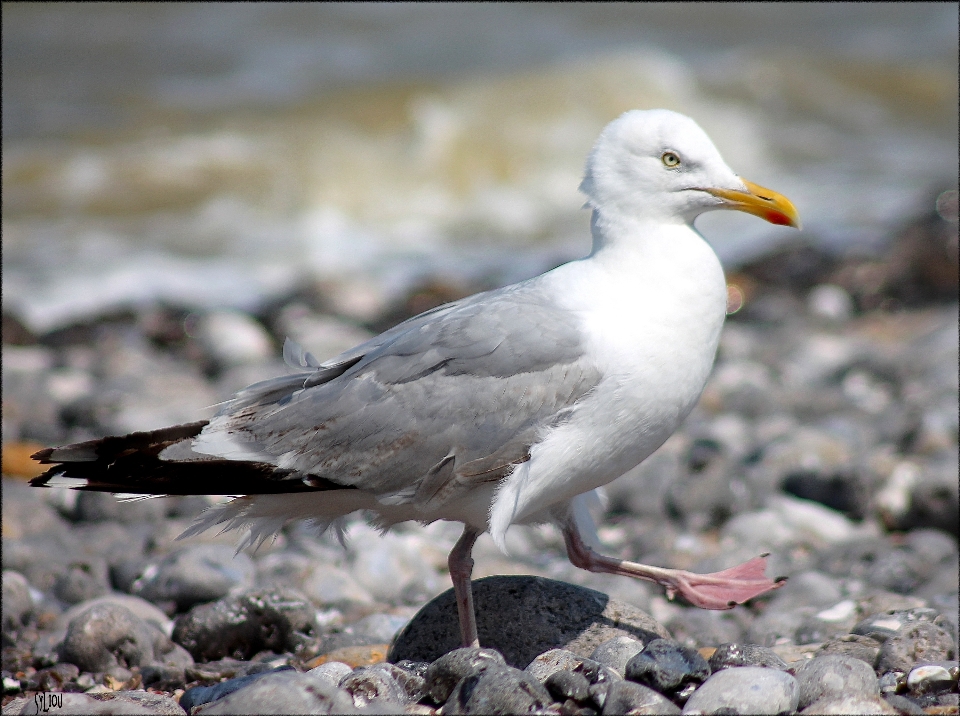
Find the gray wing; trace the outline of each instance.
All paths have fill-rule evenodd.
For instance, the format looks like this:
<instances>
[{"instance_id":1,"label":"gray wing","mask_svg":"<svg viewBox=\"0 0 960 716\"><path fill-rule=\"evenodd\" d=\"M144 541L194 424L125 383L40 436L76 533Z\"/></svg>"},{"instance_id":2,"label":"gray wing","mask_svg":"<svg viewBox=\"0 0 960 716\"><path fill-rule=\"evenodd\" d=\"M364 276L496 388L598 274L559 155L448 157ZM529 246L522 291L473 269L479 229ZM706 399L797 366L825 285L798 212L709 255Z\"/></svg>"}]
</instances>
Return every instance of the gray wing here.
<instances>
[{"instance_id":1,"label":"gray wing","mask_svg":"<svg viewBox=\"0 0 960 716\"><path fill-rule=\"evenodd\" d=\"M248 448L273 457L281 468L374 492L383 503L413 502L420 505L442 503L469 485L500 479L529 457L529 450L544 430L565 420L576 402L601 379L597 370L585 359L575 316L551 303L534 284L526 283L475 296L419 315L319 366L314 373L275 379L246 389L220 412L224 419L214 423Z\"/></svg>"}]
</instances>

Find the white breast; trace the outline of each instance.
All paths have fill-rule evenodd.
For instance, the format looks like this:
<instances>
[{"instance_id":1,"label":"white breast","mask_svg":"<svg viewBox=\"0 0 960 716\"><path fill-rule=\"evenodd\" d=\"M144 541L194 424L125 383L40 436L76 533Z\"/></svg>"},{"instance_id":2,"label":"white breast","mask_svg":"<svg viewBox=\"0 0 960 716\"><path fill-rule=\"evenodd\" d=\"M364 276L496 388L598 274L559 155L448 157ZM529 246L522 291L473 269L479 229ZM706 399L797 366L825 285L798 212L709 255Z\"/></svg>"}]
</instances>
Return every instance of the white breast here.
<instances>
[{"instance_id":1,"label":"white breast","mask_svg":"<svg viewBox=\"0 0 960 716\"><path fill-rule=\"evenodd\" d=\"M531 451L531 460L521 466L504 482L491 510L490 527L495 540L501 530L550 504L555 504L612 481L641 462L667 439L696 403L712 366L725 313L726 291L722 269L713 251L690 226L679 225L662 228L656 239L623 251L608 250L581 262L570 263L545 276L564 306L580 315L587 353L604 376L599 385L578 404L571 420L548 433Z\"/></svg>"}]
</instances>

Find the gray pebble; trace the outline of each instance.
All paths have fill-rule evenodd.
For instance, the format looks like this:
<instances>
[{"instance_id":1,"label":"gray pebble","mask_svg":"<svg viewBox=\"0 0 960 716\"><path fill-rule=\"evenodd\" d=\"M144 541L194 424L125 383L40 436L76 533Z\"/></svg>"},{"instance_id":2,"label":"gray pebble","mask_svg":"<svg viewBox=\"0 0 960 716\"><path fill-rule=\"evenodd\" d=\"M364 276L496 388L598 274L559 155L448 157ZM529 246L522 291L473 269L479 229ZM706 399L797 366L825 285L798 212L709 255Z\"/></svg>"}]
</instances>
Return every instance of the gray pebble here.
<instances>
[{"instance_id":1,"label":"gray pebble","mask_svg":"<svg viewBox=\"0 0 960 716\"><path fill-rule=\"evenodd\" d=\"M61 615L57 621L57 628L61 627L65 630L71 620L91 607L106 604L112 604L122 606L131 611L141 619L151 624L166 634L172 633L173 623L162 610L155 605L141 598L130 595L117 593L111 593L73 606Z\"/></svg>"},{"instance_id":2,"label":"gray pebble","mask_svg":"<svg viewBox=\"0 0 960 716\"><path fill-rule=\"evenodd\" d=\"M942 664L926 664L913 668L907 676L907 685L910 691L919 694L944 691L954 688L957 683L956 673L957 669L956 662L952 663L953 674L950 673L950 661Z\"/></svg>"},{"instance_id":3,"label":"gray pebble","mask_svg":"<svg viewBox=\"0 0 960 716\"><path fill-rule=\"evenodd\" d=\"M229 656L246 660L261 651L270 650L279 653L295 650L309 639L315 620L315 609L303 595L293 590L280 588L267 588L197 606L177 619L173 632L173 639L187 649L196 660L205 661Z\"/></svg>"},{"instance_id":4,"label":"gray pebble","mask_svg":"<svg viewBox=\"0 0 960 716\"><path fill-rule=\"evenodd\" d=\"M884 673L890 671L901 671L907 674L917 662L937 662L956 658L955 644L951 635L937 625L924 621L903 627L903 630L885 641L881 647L876 666L877 673Z\"/></svg>"},{"instance_id":5,"label":"gray pebble","mask_svg":"<svg viewBox=\"0 0 960 716\"><path fill-rule=\"evenodd\" d=\"M547 649L560 647L586 657L600 644L616 636L652 632L667 638L669 633L650 616L634 606L612 599L603 593L550 579L528 576L494 576L473 581L473 591L480 643L500 651L508 664L522 669ZM434 599L421 609L398 635L387 658L392 662L407 659L431 662L459 645L460 635L454 594L452 588Z\"/></svg>"},{"instance_id":6,"label":"gray pebble","mask_svg":"<svg viewBox=\"0 0 960 716\"><path fill-rule=\"evenodd\" d=\"M99 694L94 697L103 702L117 704L124 702L145 707L151 713L166 716L182 716L187 712L176 700L165 695L138 690Z\"/></svg>"},{"instance_id":7,"label":"gray pebble","mask_svg":"<svg viewBox=\"0 0 960 716\"><path fill-rule=\"evenodd\" d=\"M584 662L588 660L566 649L551 649L539 655L526 666L525 671L543 684L553 674L560 671L572 671L582 666Z\"/></svg>"},{"instance_id":8,"label":"gray pebble","mask_svg":"<svg viewBox=\"0 0 960 716\"><path fill-rule=\"evenodd\" d=\"M63 662L50 667L40 670L30 680L31 686L26 687L30 690L49 691L62 691L65 684L76 680L80 674L80 670L76 665L69 663Z\"/></svg>"},{"instance_id":9,"label":"gray pebble","mask_svg":"<svg viewBox=\"0 0 960 716\"><path fill-rule=\"evenodd\" d=\"M845 716L849 714L897 714L898 710L885 700L877 696L851 695L836 695L819 700L801 711L800 714L816 714Z\"/></svg>"},{"instance_id":10,"label":"gray pebble","mask_svg":"<svg viewBox=\"0 0 960 716\"><path fill-rule=\"evenodd\" d=\"M643 651L631 658L625 666L625 679L646 685L661 693L667 693L676 691L686 684L691 683L696 684L704 682L710 675L710 668L707 662L697 651L666 639L658 639L650 642Z\"/></svg>"},{"instance_id":11,"label":"gray pebble","mask_svg":"<svg viewBox=\"0 0 960 716\"><path fill-rule=\"evenodd\" d=\"M679 610L678 614L667 622L666 626L676 641L689 647L697 648L725 643L741 642L743 638L743 628L737 614L729 611L717 611L692 608Z\"/></svg>"},{"instance_id":12,"label":"gray pebble","mask_svg":"<svg viewBox=\"0 0 960 716\"><path fill-rule=\"evenodd\" d=\"M350 694L356 707L360 710L372 705L381 707L388 704L403 706L409 703L415 703L422 694L422 688L409 694L401 686L394 672L404 673L395 666L388 664L379 664L369 667L359 667L348 674L340 681L339 688Z\"/></svg>"},{"instance_id":13,"label":"gray pebble","mask_svg":"<svg viewBox=\"0 0 960 716\"><path fill-rule=\"evenodd\" d=\"M401 688L403 697L402 703L412 704L421 700L427 694L425 671L429 668L429 664L421 664L416 668L410 669L388 663L384 662L361 668L369 671L380 671L388 674Z\"/></svg>"},{"instance_id":14,"label":"gray pebble","mask_svg":"<svg viewBox=\"0 0 960 716\"><path fill-rule=\"evenodd\" d=\"M157 637L157 630L149 625L127 608L116 604L104 603L91 607L74 618L70 623L60 651L61 660L76 664L82 671L103 672L115 666L146 666L154 661L154 643Z\"/></svg>"},{"instance_id":15,"label":"gray pebble","mask_svg":"<svg viewBox=\"0 0 960 716\"><path fill-rule=\"evenodd\" d=\"M236 553L233 548L225 545L197 544L178 549L157 561L146 562L141 575L131 586L132 593L153 602L160 603L171 601L176 603L178 610L187 610L199 603L208 602L224 597L232 591L248 589L253 586L255 571L253 561L243 553Z\"/></svg>"},{"instance_id":16,"label":"gray pebble","mask_svg":"<svg viewBox=\"0 0 960 716\"><path fill-rule=\"evenodd\" d=\"M151 687L155 689L172 692L179 688L184 688L186 684L185 668L159 664L154 664L141 668L141 675L142 685L144 688Z\"/></svg>"},{"instance_id":17,"label":"gray pebble","mask_svg":"<svg viewBox=\"0 0 960 716\"><path fill-rule=\"evenodd\" d=\"M857 611L862 616L861 624L876 614L892 613L898 611L908 611L912 609L924 608L929 606L924 600L910 595L903 595L881 590L871 592L868 596L857 599Z\"/></svg>"},{"instance_id":18,"label":"gray pebble","mask_svg":"<svg viewBox=\"0 0 960 716\"><path fill-rule=\"evenodd\" d=\"M30 592L30 585L26 578L18 572L11 570L2 570L2 628L4 634L15 634L22 629L34 608L33 599Z\"/></svg>"},{"instance_id":19,"label":"gray pebble","mask_svg":"<svg viewBox=\"0 0 960 716\"><path fill-rule=\"evenodd\" d=\"M880 641L884 641L889 638L901 633L907 626L922 622L933 622L938 615L936 610L926 607L904 610L889 610L873 614L857 623L852 630L853 633L872 637Z\"/></svg>"},{"instance_id":20,"label":"gray pebble","mask_svg":"<svg viewBox=\"0 0 960 716\"><path fill-rule=\"evenodd\" d=\"M921 716L925 713L923 709L913 701L906 697L891 693L883 696L883 699L899 713L914 716Z\"/></svg>"},{"instance_id":21,"label":"gray pebble","mask_svg":"<svg viewBox=\"0 0 960 716\"><path fill-rule=\"evenodd\" d=\"M303 591L318 604L329 606L339 606L352 603L365 604L371 604L375 601L369 591L358 583L350 573L343 569L328 565L319 565L310 571L303 581Z\"/></svg>"},{"instance_id":22,"label":"gray pebble","mask_svg":"<svg viewBox=\"0 0 960 716\"><path fill-rule=\"evenodd\" d=\"M881 647L881 642L873 637L854 634L847 634L829 640L822 645L817 655L835 654L849 656L863 661L872 666L875 664Z\"/></svg>"},{"instance_id":23,"label":"gray pebble","mask_svg":"<svg viewBox=\"0 0 960 716\"><path fill-rule=\"evenodd\" d=\"M23 700L22 706L17 710L9 706L3 709L5 714L44 714L48 713L75 714L155 714L163 712L153 710L144 705L125 699L117 699L103 700L90 695L78 693L48 693ZM180 714L186 713L181 709Z\"/></svg>"},{"instance_id":24,"label":"gray pebble","mask_svg":"<svg viewBox=\"0 0 960 716\"><path fill-rule=\"evenodd\" d=\"M680 714L680 709L667 698L646 686L628 681L619 681L611 684L604 694L601 714L604 716L622 714Z\"/></svg>"},{"instance_id":25,"label":"gray pebble","mask_svg":"<svg viewBox=\"0 0 960 716\"><path fill-rule=\"evenodd\" d=\"M391 643L396 634L409 620L405 617L380 613L367 616L332 633L321 635L316 646L317 653L325 653L338 649L351 646L364 646L378 644Z\"/></svg>"},{"instance_id":26,"label":"gray pebble","mask_svg":"<svg viewBox=\"0 0 960 716\"><path fill-rule=\"evenodd\" d=\"M799 708L803 709L817 701L844 696L872 697L879 694L878 680L872 668L863 661L848 656L836 655L819 656L804 664L796 671L796 678L799 685Z\"/></svg>"},{"instance_id":27,"label":"gray pebble","mask_svg":"<svg viewBox=\"0 0 960 716\"><path fill-rule=\"evenodd\" d=\"M768 647L778 644L788 643L795 644L798 632L808 617L814 613L816 607L789 607L783 610L768 607L760 616L756 617L747 629L746 641Z\"/></svg>"},{"instance_id":28,"label":"gray pebble","mask_svg":"<svg viewBox=\"0 0 960 716\"><path fill-rule=\"evenodd\" d=\"M785 585L776 591L768 606L767 612L776 610L789 611L802 607L815 607L821 609L833 606L844 598L839 578L815 570L811 570L792 575Z\"/></svg>"},{"instance_id":29,"label":"gray pebble","mask_svg":"<svg viewBox=\"0 0 960 716\"><path fill-rule=\"evenodd\" d=\"M192 713L199 714L337 714L357 712L350 694L330 685L325 681L291 670L267 674L223 698L197 707Z\"/></svg>"},{"instance_id":30,"label":"gray pebble","mask_svg":"<svg viewBox=\"0 0 960 716\"><path fill-rule=\"evenodd\" d=\"M631 636L621 636L605 641L591 653L590 658L613 669L623 676L627 662L638 653L651 641L659 637L651 633L650 638L641 640Z\"/></svg>"},{"instance_id":31,"label":"gray pebble","mask_svg":"<svg viewBox=\"0 0 960 716\"><path fill-rule=\"evenodd\" d=\"M449 652L432 663L425 674L427 692L437 705L445 703L458 683L466 677L476 675L489 668L506 665L501 653L491 649L469 647L457 649Z\"/></svg>"},{"instance_id":32,"label":"gray pebble","mask_svg":"<svg viewBox=\"0 0 960 716\"><path fill-rule=\"evenodd\" d=\"M94 557L89 559L71 561L64 572L58 576L54 584L53 592L56 597L67 604L75 604L102 596L110 591L110 585L106 560Z\"/></svg>"},{"instance_id":33,"label":"gray pebble","mask_svg":"<svg viewBox=\"0 0 960 716\"><path fill-rule=\"evenodd\" d=\"M271 671L275 668L269 664L258 661L242 661L230 658L225 658L219 660L196 664L186 669L187 680L215 683L220 682L225 679L232 679Z\"/></svg>"},{"instance_id":34,"label":"gray pebble","mask_svg":"<svg viewBox=\"0 0 960 716\"><path fill-rule=\"evenodd\" d=\"M721 712L739 714L777 714L794 711L798 705L799 689L796 679L787 672L761 667L736 667L725 669L713 675L693 693L684 706L683 714L711 714Z\"/></svg>"},{"instance_id":35,"label":"gray pebble","mask_svg":"<svg viewBox=\"0 0 960 716\"><path fill-rule=\"evenodd\" d=\"M352 668L343 662L331 661L320 665L306 672L316 678L324 679L333 686L338 686L341 680L352 672Z\"/></svg>"},{"instance_id":36,"label":"gray pebble","mask_svg":"<svg viewBox=\"0 0 960 716\"><path fill-rule=\"evenodd\" d=\"M558 671L550 676L544 683L549 693L558 701L562 702L568 699L578 702L584 702L589 696L590 682L581 674L570 671Z\"/></svg>"},{"instance_id":37,"label":"gray pebble","mask_svg":"<svg viewBox=\"0 0 960 716\"><path fill-rule=\"evenodd\" d=\"M208 703L222 698L251 684L256 680L276 671L288 670L293 667L279 667L278 669L270 670L230 679L208 686L196 686L185 691L179 701L181 707L189 713L193 707Z\"/></svg>"},{"instance_id":38,"label":"gray pebble","mask_svg":"<svg viewBox=\"0 0 960 716\"><path fill-rule=\"evenodd\" d=\"M443 710L445 715L462 714L512 714L531 713L543 710L551 704L553 700L546 688L538 681L527 673L508 666L496 666L462 679L456 686L444 705Z\"/></svg>"},{"instance_id":39,"label":"gray pebble","mask_svg":"<svg viewBox=\"0 0 960 716\"><path fill-rule=\"evenodd\" d=\"M50 592L59 577L65 573L70 562L74 557L78 557L76 544L70 544L70 538L58 533L31 535L19 540L9 540L4 537L2 558L4 569L17 571L25 577L30 585L43 592Z\"/></svg>"},{"instance_id":40,"label":"gray pebble","mask_svg":"<svg viewBox=\"0 0 960 716\"><path fill-rule=\"evenodd\" d=\"M719 646L711 656L708 662L712 673L733 667L753 666L787 670L787 664L774 652L768 648L753 644L727 643Z\"/></svg>"}]
</instances>

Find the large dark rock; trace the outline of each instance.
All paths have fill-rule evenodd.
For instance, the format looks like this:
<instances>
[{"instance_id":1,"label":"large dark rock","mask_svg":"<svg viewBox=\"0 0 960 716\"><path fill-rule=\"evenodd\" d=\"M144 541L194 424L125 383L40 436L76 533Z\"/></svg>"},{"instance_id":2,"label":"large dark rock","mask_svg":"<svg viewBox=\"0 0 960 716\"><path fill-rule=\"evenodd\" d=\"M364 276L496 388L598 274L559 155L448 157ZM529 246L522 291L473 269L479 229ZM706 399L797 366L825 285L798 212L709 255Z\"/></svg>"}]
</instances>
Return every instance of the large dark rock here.
<instances>
[{"instance_id":1,"label":"large dark rock","mask_svg":"<svg viewBox=\"0 0 960 716\"><path fill-rule=\"evenodd\" d=\"M472 582L480 645L498 650L509 665L524 669L538 654L559 647L587 658L601 643L618 636L634 636L646 641L650 632L669 638L667 630L643 611L631 605L612 599L601 592L545 578L529 576L492 576ZM437 597L421 609L395 639L387 659L393 663L406 659L417 661L434 661L444 654L460 646L460 631L454 594L452 588Z\"/></svg>"}]
</instances>

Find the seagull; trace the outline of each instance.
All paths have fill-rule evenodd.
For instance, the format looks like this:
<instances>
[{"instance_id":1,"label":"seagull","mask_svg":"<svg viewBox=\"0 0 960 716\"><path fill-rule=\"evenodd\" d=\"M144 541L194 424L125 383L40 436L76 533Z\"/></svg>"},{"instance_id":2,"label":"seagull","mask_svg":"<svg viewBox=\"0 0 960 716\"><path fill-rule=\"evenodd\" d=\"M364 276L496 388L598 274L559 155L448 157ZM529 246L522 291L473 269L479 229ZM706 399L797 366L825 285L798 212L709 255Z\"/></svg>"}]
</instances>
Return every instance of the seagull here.
<instances>
[{"instance_id":1,"label":"seagull","mask_svg":"<svg viewBox=\"0 0 960 716\"><path fill-rule=\"evenodd\" d=\"M589 507L597 489L637 466L667 440L697 403L713 364L725 315L727 292L721 263L692 223L703 212L725 208L747 212L774 224L800 228L797 210L784 196L740 178L730 169L704 131L689 117L663 109L627 111L604 128L589 155L581 187L591 211L592 252L529 280L478 294L429 310L323 363L288 339L283 356L298 372L248 386L226 401L211 420L41 450L32 457L51 467L31 484L147 496L206 494L234 497L205 511L182 537L216 526L248 530L241 547L260 544L294 520L310 520L319 530L342 526L345 516L361 510L381 530L405 521L457 521L465 526L448 559L464 646L479 646L471 587L472 547L484 531L505 551L505 534L512 525L553 523L562 532L569 560L578 568L654 581L701 609L727 609L784 584L765 576L766 554L712 575L640 564L599 554Z\"/></svg>"}]
</instances>

